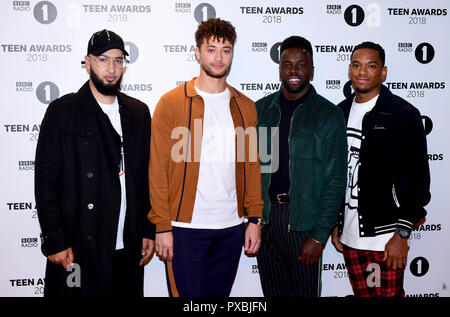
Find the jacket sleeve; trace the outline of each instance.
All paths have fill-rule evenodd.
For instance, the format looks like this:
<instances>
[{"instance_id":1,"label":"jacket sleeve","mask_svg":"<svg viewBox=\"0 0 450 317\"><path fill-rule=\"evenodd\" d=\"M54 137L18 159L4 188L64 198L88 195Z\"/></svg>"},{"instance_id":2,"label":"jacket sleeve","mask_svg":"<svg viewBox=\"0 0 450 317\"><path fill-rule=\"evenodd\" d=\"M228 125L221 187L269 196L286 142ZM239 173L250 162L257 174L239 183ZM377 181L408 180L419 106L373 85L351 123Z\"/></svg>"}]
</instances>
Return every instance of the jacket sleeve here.
<instances>
[{"instance_id":1,"label":"jacket sleeve","mask_svg":"<svg viewBox=\"0 0 450 317\"><path fill-rule=\"evenodd\" d=\"M336 226L337 217L340 210L345 193L347 176L347 146L346 127L343 113L338 107L328 119L329 125L325 125L326 129L323 147L323 158L325 166L324 171L322 205L322 209L316 222L311 232L311 237L321 242L325 243L331 230Z\"/></svg>"},{"instance_id":2,"label":"jacket sleeve","mask_svg":"<svg viewBox=\"0 0 450 317\"><path fill-rule=\"evenodd\" d=\"M144 198L142 213L143 211L143 237L154 240L155 238L155 224L151 223L147 216L151 208L149 193L149 182L148 177L146 177L143 200ZM145 106L145 115L143 132L144 134L144 149L146 149L145 154L145 162L149 162L150 156L150 150L151 128L151 118L150 113L147 106Z\"/></svg>"},{"instance_id":3,"label":"jacket sleeve","mask_svg":"<svg viewBox=\"0 0 450 317\"><path fill-rule=\"evenodd\" d=\"M244 202L244 207L248 217L262 217L262 211L264 204L261 195L262 195L261 188L261 172L258 147L258 137L256 129L258 122L257 114L255 104L251 102L251 109L247 128L249 133L248 134L249 140L247 143L249 156L248 157L249 159L246 163L248 174L247 178L248 182L246 196Z\"/></svg>"},{"instance_id":4,"label":"jacket sleeve","mask_svg":"<svg viewBox=\"0 0 450 317\"><path fill-rule=\"evenodd\" d=\"M429 202L431 197L430 190L430 174L428 161L426 137L420 114L416 108L406 110L401 113L400 122L400 135L397 159L395 163L395 169L393 194L398 207L398 226L403 227L408 229L412 229L414 223L425 217L426 213L424 208Z\"/></svg>"},{"instance_id":5,"label":"jacket sleeve","mask_svg":"<svg viewBox=\"0 0 450 317\"><path fill-rule=\"evenodd\" d=\"M171 156L171 132L172 126L168 112L162 97L156 106L153 116L151 131L150 152L150 162L148 171L150 194L151 209L148 215L149 220L156 225L156 233L166 232L172 230L169 206L169 164Z\"/></svg>"},{"instance_id":6,"label":"jacket sleeve","mask_svg":"<svg viewBox=\"0 0 450 317\"><path fill-rule=\"evenodd\" d=\"M62 155L62 129L60 126L61 119L57 114L58 105L54 101L48 107L40 127L40 133L36 149L35 164L35 198L38 217L41 228L43 240L42 248L45 255L51 255L62 251L66 249L70 246L65 232L64 223L64 219L61 208L60 199Z\"/></svg>"}]
</instances>

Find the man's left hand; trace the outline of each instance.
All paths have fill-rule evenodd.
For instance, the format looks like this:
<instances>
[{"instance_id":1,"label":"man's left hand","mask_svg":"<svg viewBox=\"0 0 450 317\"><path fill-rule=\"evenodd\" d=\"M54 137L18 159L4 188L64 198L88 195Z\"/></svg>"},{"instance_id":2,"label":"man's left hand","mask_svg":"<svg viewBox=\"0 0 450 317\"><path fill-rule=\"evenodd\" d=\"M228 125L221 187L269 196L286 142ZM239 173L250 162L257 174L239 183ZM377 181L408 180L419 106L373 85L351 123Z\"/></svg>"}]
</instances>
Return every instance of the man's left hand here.
<instances>
[{"instance_id":1,"label":"man's left hand","mask_svg":"<svg viewBox=\"0 0 450 317\"><path fill-rule=\"evenodd\" d=\"M406 264L407 260L407 256L409 248L408 239L401 238L398 234L394 234L392 238L388 242L385 247L384 256L383 261L385 261L388 267L394 269L392 270L400 269Z\"/></svg>"},{"instance_id":2,"label":"man's left hand","mask_svg":"<svg viewBox=\"0 0 450 317\"><path fill-rule=\"evenodd\" d=\"M245 232L245 234L244 249L247 256L254 256L257 254L259 247L261 243L261 229L259 225L252 223L248 223Z\"/></svg>"},{"instance_id":3,"label":"man's left hand","mask_svg":"<svg viewBox=\"0 0 450 317\"><path fill-rule=\"evenodd\" d=\"M324 246L324 244L314 239L310 238L308 238L303 245L299 260L303 265L310 265L315 263L319 261L320 257L321 257Z\"/></svg>"}]
</instances>

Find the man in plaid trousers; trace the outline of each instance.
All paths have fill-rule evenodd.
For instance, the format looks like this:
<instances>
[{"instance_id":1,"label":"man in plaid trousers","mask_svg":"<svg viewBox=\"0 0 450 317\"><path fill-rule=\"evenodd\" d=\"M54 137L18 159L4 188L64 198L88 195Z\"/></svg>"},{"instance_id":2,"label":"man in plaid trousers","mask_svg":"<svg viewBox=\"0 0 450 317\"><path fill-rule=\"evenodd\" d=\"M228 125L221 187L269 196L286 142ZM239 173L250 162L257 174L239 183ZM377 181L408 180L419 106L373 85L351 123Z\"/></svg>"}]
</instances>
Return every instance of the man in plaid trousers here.
<instances>
[{"instance_id":1,"label":"man in plaid trousers","mask_svg":"<svg viewBox=\"0 0 450 317\"><path fill-rule=\"evenodd\" d=\"M332 241L337 250L343 253L355 296L374 297L384 297L405 296L403 281L409 247L409 237L414 224L423 219L427 213L424 208L430 200L430 180L426 139L420 113L416 108L403 99L391 93L387 87L381 84L386 80L385 51L380 45L370 42L363 42L353 49L348 75L355 93L338 105L343 110L347 124L348 158L348 182L345 203L339 215L338 224L332 235Z\"/></svg>"}]
</instances>

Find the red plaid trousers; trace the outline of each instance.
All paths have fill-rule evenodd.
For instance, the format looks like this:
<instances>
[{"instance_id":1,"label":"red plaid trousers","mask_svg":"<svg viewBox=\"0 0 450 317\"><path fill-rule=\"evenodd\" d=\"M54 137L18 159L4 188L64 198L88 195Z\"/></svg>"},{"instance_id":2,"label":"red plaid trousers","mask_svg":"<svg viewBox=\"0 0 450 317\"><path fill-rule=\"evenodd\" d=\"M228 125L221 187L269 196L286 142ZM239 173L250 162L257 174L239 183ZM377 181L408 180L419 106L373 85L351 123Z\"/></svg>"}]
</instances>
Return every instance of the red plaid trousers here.
<instances>
[{"instance_id":1,"label":"red plaid trousers","mask_svg":"<svg viewBox=\"0 0 450 317\"><path fill-rule=\"evenodd\" d=\"M403 287L404 273L405 267L395 270L388 268L385 262L383 262L384 252L361 250L354 249L344 245L344 258L355 297L404 297L405 293Z\"/></svg>"}]
</instances>

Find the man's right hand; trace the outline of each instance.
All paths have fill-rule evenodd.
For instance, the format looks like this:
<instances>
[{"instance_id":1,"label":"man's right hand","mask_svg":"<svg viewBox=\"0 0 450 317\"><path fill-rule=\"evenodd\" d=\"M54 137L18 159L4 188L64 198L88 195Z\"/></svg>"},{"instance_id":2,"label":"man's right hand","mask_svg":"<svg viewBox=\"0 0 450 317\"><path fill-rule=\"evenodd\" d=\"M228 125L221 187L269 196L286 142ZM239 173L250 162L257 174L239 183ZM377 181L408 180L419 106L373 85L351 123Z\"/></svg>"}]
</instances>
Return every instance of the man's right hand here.
<instances>
[{"instance_id":1,"label":"man's right hand","mask_svg":"<svg viewBox=\"0 0 450 317\"><path fill-rule=\"evenodd\" d=\"M70 264L74 263L74 257L72 248L69 247L69 248L58 253L51 255L48 256L48 260L53 263L56 264L60 264L66 269Z\"/></svg>"},{"instance_id":2,"label":"man's right hand","mask_svg":"<svg viewBox=\"0 0 450 317\"><path fill-rule=\"evenodd\" d=\"M163 233L156 233L155 238L155 250L157 254L161 261L169 260L170 262L173 258L173 236L172 232L165 232Z\"/></svg>"},{"instance_id":3,"label":"man's right hand","mask_svg":"<svg viewBox=\"0 0 450 317\"><path fill-rule=\"evenodd\" d=\"M337 251L341 253L343 253L344 250L343 249L342 243L340 242L340 238L338 234L338 229L339 228L335 227L332 232L332 243Z\"/></svg>"}]
</instances>

